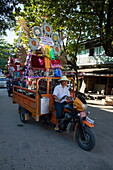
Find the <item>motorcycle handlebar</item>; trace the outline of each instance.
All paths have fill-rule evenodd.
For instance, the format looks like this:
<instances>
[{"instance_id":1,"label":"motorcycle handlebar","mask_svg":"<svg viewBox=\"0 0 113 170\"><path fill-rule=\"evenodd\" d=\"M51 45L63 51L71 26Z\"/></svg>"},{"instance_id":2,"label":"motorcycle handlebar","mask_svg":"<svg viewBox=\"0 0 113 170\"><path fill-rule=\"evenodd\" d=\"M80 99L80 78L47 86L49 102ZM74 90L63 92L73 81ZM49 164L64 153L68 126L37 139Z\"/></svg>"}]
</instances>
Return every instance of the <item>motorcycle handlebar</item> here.
<instances>
[{"instance_id":1,"label":"motorcycle handlebar","mask_svg":"<svg viewBox=\"0 0 113 170\"><path fill-rule=\"evenodd\" d=\"M73 98L66 95L62 97L61 100L66 99L72 101L73 101Z\"/></svg>"}]
</instances>

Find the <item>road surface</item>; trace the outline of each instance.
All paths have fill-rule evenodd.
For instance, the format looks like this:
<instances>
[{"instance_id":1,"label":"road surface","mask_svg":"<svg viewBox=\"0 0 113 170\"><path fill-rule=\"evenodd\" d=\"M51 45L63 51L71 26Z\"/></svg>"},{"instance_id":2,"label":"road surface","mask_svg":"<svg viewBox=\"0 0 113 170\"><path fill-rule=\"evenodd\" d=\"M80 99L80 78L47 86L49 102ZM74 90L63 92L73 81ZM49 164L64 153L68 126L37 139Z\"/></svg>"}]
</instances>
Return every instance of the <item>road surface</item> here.
<instances>
[{"instance_id":1,"label":"road surface","mask_svg":"<svg viewBox=\"0 0 113 170\"><path fill-rule=\"evenodd\" d=\"M31 120L28 124L24 124L20 122L19 116L17 112L18 105L12 103L12 98L7 96L7 92L6 89L0 89L0 170L113 170L113 107L105 107L94 104L96 103L92 103L87 107L91 112L90 118L95 119L95 126L96 146L92 151L88 152L81 149L73 139L73 134L67 134L66 132L60 133L56 132L50 127L45 126L35 122L35 121Z\"/></svg>"}]
</instances>

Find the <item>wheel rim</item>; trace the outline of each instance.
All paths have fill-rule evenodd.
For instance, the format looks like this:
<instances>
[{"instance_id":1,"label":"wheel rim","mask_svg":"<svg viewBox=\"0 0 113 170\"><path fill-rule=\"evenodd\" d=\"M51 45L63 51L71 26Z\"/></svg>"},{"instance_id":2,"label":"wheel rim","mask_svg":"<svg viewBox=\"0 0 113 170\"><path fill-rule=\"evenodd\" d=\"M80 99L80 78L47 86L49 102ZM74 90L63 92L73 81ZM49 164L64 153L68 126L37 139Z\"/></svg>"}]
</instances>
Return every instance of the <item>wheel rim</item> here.
<instances>
[{"instance_id":1,"label":"wheel rim","mask_svg":"<svg viewBox=\"0 0 113 170\"><path fill-rule=\"evenodd\" d=\"M92 150L95 145L95 139L93 134L91 130L92 129L90 129L87 127L85 127L84 132L84 140L82 137L79 131L79 129L77 129L76 135L76 139L79 146L83 149L87 151L91 150L91 148Z\"/></svg>"},{"instance_id":2,"label":"wheel rim","mask_svg":"<svg viewBox=\"0 0 113 170\"><path fill-rule=\"evenodd\" d=\"M85 134L85 139L83 141L80 137L80 141L85 144L91 143L90 142L90 138L88 134Z\"/></svg>"}]
</instances>

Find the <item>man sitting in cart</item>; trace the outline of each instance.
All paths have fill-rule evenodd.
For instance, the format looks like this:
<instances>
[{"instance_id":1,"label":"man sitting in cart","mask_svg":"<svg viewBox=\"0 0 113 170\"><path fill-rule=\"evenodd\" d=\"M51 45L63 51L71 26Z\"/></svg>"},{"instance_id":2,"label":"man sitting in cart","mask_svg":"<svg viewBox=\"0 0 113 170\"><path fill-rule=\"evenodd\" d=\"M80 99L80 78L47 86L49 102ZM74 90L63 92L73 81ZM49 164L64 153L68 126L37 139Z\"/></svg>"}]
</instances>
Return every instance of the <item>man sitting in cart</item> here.
<instances>
[{"instance_id":1,"label":"man sitting in cart","mask_svg":"<svg viewBox=\"0 0 113 170\"><path fill-rule=\"evenodd\" d=\"M55 129L57 131L59 130L58 123L60 119L61 119L63 115L64 101L65 100L61 100L63 96L67 96L70 97L70 93L67 86L69 81L69 80L66 76L62 76L60 80L59 79L60 84L55 87L53 92L53 96L55 101L55 108L57 112L56 115L56 119L57 121Z\"/></svg>"}]
</instances>

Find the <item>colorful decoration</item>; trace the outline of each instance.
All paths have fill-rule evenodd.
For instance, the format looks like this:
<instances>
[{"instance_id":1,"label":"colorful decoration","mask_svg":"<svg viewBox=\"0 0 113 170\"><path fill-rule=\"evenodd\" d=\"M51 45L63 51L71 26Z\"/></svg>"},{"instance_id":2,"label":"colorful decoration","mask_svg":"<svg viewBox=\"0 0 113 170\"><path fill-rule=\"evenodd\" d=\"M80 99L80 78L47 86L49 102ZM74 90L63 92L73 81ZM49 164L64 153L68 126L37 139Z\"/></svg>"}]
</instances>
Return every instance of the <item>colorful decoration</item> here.
<instances>
[{"instance_id":1,"label":"colorful decoration","mask_svg":"<svg viewBox=\"0 0 113 170\"><path fill-rule=\"evenodd\" d=\"M60 47L58 45L54 45L54 53L56 54L60 54Z\"/></svg>"},{"instance_id":2,"label":"colorful decoration","mask_svg":"<svg viewBox=\"0 0 113 170\"><path fill-rule=\"evenodd\" d=\"M39 45L39 41L35 38L31 38L30 40L29 38L29 45L31 48L31 50L36 50Z\"/></svg>"},{"instance_id":3,"label":"colorful decoration","mask_svg":"<svg viewBox=\"0 0 113 170\"><path fill-rule=\"evenodd\" d=\"M38 61L41 67L44 63L44 59L43 61L40 57L38 60Z\"/></svg>"},{"instance_id":4,"label":"colorful decoration","mask_svg":"<svg viewBox=\"0 0 113 170\"><path fill-rule=\"evenodd\" d=\"M61 68L60 61L61 60L51 60L51 68L54 68L52 69L57 68Z\"/></svg>"},{"instance_id":5,"label":"colorful decoration","mask_svg":"<svg viewBox=\"0 0 113 170\"><path fill-rule=\"evenodd\" d=\"M29 38L29 45L31 49L31 52L29 56L27 56L25 49L22 47L20 47L20 51L19 62L23 63L20 65L25 67L25 72L23 73L24 77L31 78L37 78L43 76L50 76L61 77L62 75L62 71L60 70L61 66L60 59L61 61L61 56L59 55L61 51L59 42L59 37L57 33L53 33L53 28L48 23L44 22L45 23L41 26L43 27L38 26L34 26L32 30L32 32L35 38L31 38L29 30L26 25L24 20L22 19L20 22L20 24L24 30L26 34ZM20 71L20 68L17 64L17 69L15 69L16 75L17 76L19 76L17 71L21 72ZM58 57L60 58L57 58Z\"/></svg>"},{"instance_id":6,"label":"colorful decoration","mask_svg":"<svg viewBox=\"0 0 113 170\"><path fill-rule=\"evenodd\" d=\"M62 77L62 72L59 68L55 68L57 69L54 69L54 76L57 77Z\"/></svg>"},{"instance_id":7,"label":"colorful decoration","mask_svg":"<svg viewBox=\"0 0 113 170\"><path fill-rule=\"evenodd\" d=\"M32 68L37 68L35 69L41 68L45 68L45 66L44 57L40 56L42 57L36 55L32 55L31 60L31 64Z\"/></svg>"},{"instance_id":8,"label":"colorful decoration","mask_svg":"<svg viewBox=\"0 0 113 170\"><path fill-rule=\"evenodd\" d=\"M45 23L43 27L44 27L45 34L46 33L50 35L52 32L52 26L51 26L47 23Z\"/></svg>"},{"instance_id":9,"label":"colorful decoration","mask_svg":"<svg viewBox=\"0 0 113 170\"><path fill-rule=\"evenodd\" d=\"M44 55L49 58L50 58L50 46L46 45L45 44L45 48Z\"/></svg>"},{"instance_id":10,"label":"colorful decoration","mask_svg":"<svg viewBox=\"0 0 113 170\"><path fill-rule=\"evenodd\" d=\"M35 26L34 28L33 26L33 32L36 37L41 37L42 35L42 31L40 27L39 26Z\"/></svg>"},{"instance_id":11,"label":"colorful decoration","mask_svg":"<svg viewBox=\"0 0 113 170\"><path fill-rule=\"evenodd\" d=\"M45 68L50 68L50 59L48 57L44 57L45 64Z\"/></svg>"},{"instance_id":12,"label":"colorful decoration","mask_svg":"<svg viewBox=\"0 0 113 170\"><path fill-rule=\"evenodd\" d=\"M20 61L21 66L24 66L26 60L27 54L26 50L23 46L19 46L18 49L17 54L16 52L16 57L19 58L19 63Z\"/></svg>"},{"instance_id":13,"label":"colorful decoration","mask_svg":"<svg viewBox=\"0 0 113 170\"><path fill-rule=\"evenodd\" d=\"M51 38L47 36L41 36L43 37L39 37L41 38L41 42L40 43L44 45L46 45L53 46L53 42Z\"/></svg>"},{"instance_id":14,"label":"colorful decoration","mask_svg":"<svg viewBox=\"0 0 113 170\"><path fill-rule=\"evenodd\" d=\"M54 49L52 48L50 48L50 58L51 60L55 60Z\"/></svg>"},{"instance_id":15,"label":"colorful decoration","mask_svg":"<svg viewBox=\"0 0 113 170\"><path fill-rule=\"evenodd\" d=\"M59 38L57 34L55 33L52 34L52 39L54 43L58 42L59 40Z\"/></svg>"}]
</instances>

